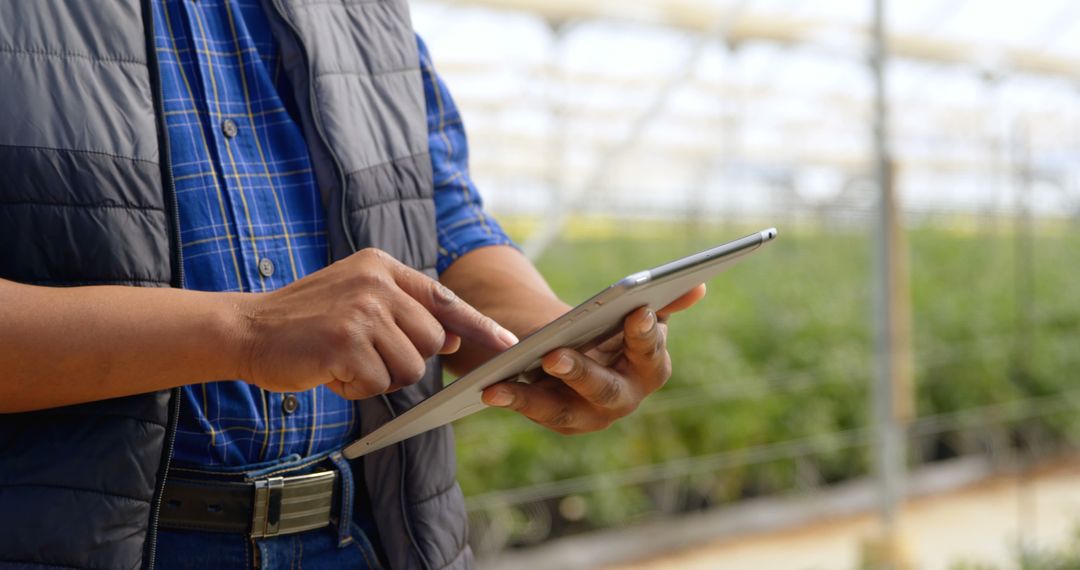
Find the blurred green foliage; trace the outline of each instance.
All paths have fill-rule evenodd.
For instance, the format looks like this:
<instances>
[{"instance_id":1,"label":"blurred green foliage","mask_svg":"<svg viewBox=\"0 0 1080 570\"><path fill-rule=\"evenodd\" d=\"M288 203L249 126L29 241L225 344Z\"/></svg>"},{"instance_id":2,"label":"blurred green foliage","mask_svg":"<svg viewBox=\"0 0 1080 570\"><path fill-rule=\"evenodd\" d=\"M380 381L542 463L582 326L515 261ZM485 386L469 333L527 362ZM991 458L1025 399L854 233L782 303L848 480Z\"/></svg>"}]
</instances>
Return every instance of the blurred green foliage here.
<instances>
[{"instance_id":1,"label":"blurred green foliage","mask_svg":"<svg viewBox=\"0 0 1080 570\"><path fill-rule=\"evenodd\" d=\"M855 231L782 229L778 241L711 282L708 296L696 308L673 318L669 342L675 372L668 385L633 414L605 432L569 438L548 432L508 412L492 409L458 422L459 477L467 496L597 473L600 485L588 497L588 525L618 524L664 507L657 499L657 487L605 487L602 474L657 463L857 429L868 425L869 384L872 378L871 238ZM938 414L1074 389L1080 364L1080 285L1080 231L1040 229L1029 250L1019 250L1008 227L979 233L927 226L909 232L918 416ZM588 228L577 228L582 236L554 244L537 264L563 299L575 304L628 273L733 239L754 228L694 228L671 224L626 222L605 236L589 236ZM734 467L684 483L703 505L789 490L807 484L827 483L867 474L868 450L841 448L798 460L788 459ZM1079 432L1074 413L1040 419L1041 431L1056 442ZM924 445L929 460L960 453L970 435L946 434ZM1029 260L1033 273L1017 272L1018 254Z\"/></svg>"}]
</instances>

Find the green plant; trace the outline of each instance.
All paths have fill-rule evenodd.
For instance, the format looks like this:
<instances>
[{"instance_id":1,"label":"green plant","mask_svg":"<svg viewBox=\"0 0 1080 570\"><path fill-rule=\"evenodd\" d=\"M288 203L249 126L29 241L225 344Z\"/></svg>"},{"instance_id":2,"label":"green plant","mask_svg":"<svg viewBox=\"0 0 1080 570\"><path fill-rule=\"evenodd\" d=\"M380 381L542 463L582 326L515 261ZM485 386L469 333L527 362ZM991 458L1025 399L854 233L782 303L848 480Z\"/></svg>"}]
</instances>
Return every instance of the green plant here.
<instances>
[{"instance_id":1,"label":"green plant","mask_svg":"<svg viewBox=\"0 0 1080 570\"><path fill-rule=\"evenodd\" d=\"M673 379L634 414L602 433L567 438L544 430L512 414L493 409L458 422L460 480L467 496L594 474L598 484L585 494L588 526L611 526L646 516L656 507L639 486L610 486L606 475L635 467L734 451L814 436L825 442L836 441L836 433L863 428L870 422L868 389L872 376L870 241L859 233L785 230L775 244L710 283L710 293L698 307L673 318L670 350L675 365ZM1039 232L1034 239L1032 289L1027 301L1016 277L1014 238L1007 232L974 234L929 226L909 231L917 414L925 416L1071 391L1080 365L1080 264L1075 262L1080 233L1072 229ZM559 242L538 263L558 294L575 303L634 269L708 247L741 233L730 228L702 228L687 236L678 225L642 222L637 231ZM730 466L707 475L707 481L680 482L696 500L712 504L793 489L807 479L797 474L811 468L823 484L868 474L868 449L837 446L797 461L789 458ZM934 435L921 446L926 461L972 451L987 434L974 429ZM1025 426L1058 443L1079 441L1080 420L1074 412L1023 419ZM1014 438L1014 423L998 427L1004 439Z\"/></svg>"}]
</instances>

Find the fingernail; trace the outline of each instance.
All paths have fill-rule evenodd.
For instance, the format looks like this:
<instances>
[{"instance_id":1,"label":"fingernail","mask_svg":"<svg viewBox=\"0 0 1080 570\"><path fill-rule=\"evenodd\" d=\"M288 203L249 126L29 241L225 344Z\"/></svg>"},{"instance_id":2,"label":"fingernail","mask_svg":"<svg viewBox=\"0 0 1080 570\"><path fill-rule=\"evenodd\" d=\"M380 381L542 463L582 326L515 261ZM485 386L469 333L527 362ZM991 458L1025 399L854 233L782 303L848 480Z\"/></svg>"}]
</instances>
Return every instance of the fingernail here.
<instances>
[{"instance_id":1,"label":"fingernail","mask_svg":"<svg viewBox=\"0 0 1080 570\"><path fill-rule=\"evenodd\" d=\"M567 354L563 353L551 368L551 371L558 374L564 374L569 372L572 368L573 364L571 358Z\"/></svg>"},{"instance_id":2,"label":"fingernail","mask_svg":"<svg viewBox=\"0 0 1080 570\"><path fill-rule=\"evenodd\" d=\"M489 398L488 403L493 406L500 407L508 407L513 401L513 395L508 390L502 389L495 389Z\"/></svg>"},{"instance_id":3,"label":"fingernail","mask_svg":"<svg viewBox=\"0 0 1080 570\"><path fill-rule=\"evenodd\" d=\"M516 345L519 341L518 337L508 330L501 327L497 327L496 334L501 341L508 347Z\"/></svg>"},{"instance_id":4,"label":"fingernail","mask_svg":"<svg viewBox=\"0 0 1080 570\"><path fill-rule=\"evenodd\" d=\"M651 332L654 327L656 323L656 314L650 310L646 312L646 316L639 325L639 330L642 334Z\"/></svg>"}]
</instances>

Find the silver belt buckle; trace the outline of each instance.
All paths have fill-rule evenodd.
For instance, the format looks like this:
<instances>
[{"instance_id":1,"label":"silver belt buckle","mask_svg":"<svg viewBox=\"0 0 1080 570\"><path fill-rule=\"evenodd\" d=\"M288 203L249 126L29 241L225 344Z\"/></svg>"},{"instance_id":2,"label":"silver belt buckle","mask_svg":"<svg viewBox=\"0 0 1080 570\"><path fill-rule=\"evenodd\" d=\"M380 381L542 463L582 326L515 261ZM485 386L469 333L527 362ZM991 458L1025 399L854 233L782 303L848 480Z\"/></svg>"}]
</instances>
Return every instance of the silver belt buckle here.
<instances>
[{"instance_id":1,"label":"silver belt buckle","mask_svg":"<svg viewBox=\"0 0 1080 570\"><path fill-rule=\"evenodd\" d=\"M336 471L323 472L291 477L271 477L255 480L255 491L251 530L251 538L265 538L311 530L329 525L332 508L333 486L337 475Z\"/></svg>"}]
</instances>

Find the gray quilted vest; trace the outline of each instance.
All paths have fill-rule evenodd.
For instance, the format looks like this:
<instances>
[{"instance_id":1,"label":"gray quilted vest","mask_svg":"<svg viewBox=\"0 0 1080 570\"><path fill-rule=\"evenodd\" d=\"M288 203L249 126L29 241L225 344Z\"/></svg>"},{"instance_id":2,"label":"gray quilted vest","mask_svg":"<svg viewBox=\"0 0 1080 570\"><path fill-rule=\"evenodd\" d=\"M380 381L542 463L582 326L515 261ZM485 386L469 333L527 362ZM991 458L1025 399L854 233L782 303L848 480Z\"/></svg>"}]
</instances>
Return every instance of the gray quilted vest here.
<instances>
[{"instance_id":1,"label":"gray quilted vest","mask_svg":"<svg viewBox=\"0 0 1080 570\"><path fill-rule=\"evenodd\" d=\"M149 0L0 0L0 278L45 286L111 285L177 287L182 284L176 202L161 104ZM377 247L434 277L437 247L424 99L414 36L405 0L264 0L297 98L326 212L332 257L337 260L361 248ZM150 568L153 564L160 497L170 459L179 402L174 390L31 413L0 415L0 568ZM382 542L393 568L467 568L471 565L462 495L456 483L452 433L448 428L434 431L365 458L362 471ZM387 397L361 402L362 431L366 434L441 387L439 364L433 361L422 383Z\"/></svg>"}]
</instances>

